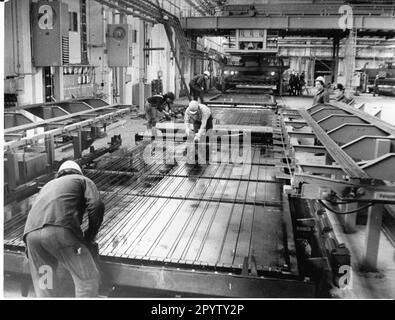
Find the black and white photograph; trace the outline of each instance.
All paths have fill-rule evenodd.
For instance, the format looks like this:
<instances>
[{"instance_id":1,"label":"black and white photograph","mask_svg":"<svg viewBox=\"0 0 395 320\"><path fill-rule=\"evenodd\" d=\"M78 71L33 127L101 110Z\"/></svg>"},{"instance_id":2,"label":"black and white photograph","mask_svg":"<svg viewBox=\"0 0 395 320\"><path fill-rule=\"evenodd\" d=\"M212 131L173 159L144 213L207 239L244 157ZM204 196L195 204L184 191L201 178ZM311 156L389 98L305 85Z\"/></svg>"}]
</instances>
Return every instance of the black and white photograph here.
<instances>
[{"instance_id":1,"label":"black and white photograph","mask_svg":"<svg viewBox=\"0 0 395 320\"><path fill-rule=\"evenodd\" d=\"M260 300L384 300L395 299L395 1L297 0L12 0L0 2L1 75L3 170L2 237L2 299L33 300L135 300L135 308L145 301L145 312L156 319L171 317L241 316L247 312L249 300L259 307Z\"/></svg>"}]
</instances>

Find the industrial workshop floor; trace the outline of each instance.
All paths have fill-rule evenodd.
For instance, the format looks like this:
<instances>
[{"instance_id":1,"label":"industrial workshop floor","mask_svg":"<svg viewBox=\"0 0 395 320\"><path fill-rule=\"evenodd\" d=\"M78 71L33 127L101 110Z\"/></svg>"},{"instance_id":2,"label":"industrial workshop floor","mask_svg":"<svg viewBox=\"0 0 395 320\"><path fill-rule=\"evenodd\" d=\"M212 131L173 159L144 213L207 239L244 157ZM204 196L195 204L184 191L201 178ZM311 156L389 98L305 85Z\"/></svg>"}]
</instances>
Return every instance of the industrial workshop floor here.
<instances>
[{"instance_id":1,"label":"industrial workshop floor","mask_svg":"<svg viewBox=\"0 0 395 320\"><path fill-rule=\"evenodd\" d=\"M273 156L269 150L251 150L257 154L247 168L242 170L231 164L224 165L210 164L198 169L192 169L183 162L166 169L162 166L155 166L145 172L144 179L136 180L127 178L117 179L114 173L111 179L93 172L86 174L94 179L101 190L106 190L104 195L108 210L99 236L101 253L117 258L148 259L170 262L174 261L199 265L216 266L220 265L231 268L240 268L243 262L246 246L255 253L258 268L278 267L287 263L281 253L281 221L278 217L281 212L281 199L275 196L281 194L278 190L271 190L279 187L274 181L270 167L260 167L258 162L268 160ZM364 246L364 227L360 226L355 234L344 234L336 218L330 215L336 234L351 251L353 274L353 284L351 288L333 291L335 296L342 298L395 298L395 254L394 247L382 233L379 252L379 273L363 273L359 268ZM145 130L145 119L129 117L107 130L108 137L94 142L96 148L106 146L111 135L122 134L123 148L127 149L135 144L134 134ZM394 98L368 95L362 95L355 98L357 103L365 103L367 113L375 113L379 110L374 106L381 107L383 119L395 125ZM284 97L276 101L289 107L304 108L311 106L312 97ZM245 114L238 119L246 124L270 125L271 119L261 113L258 118ZM14 280L5 278L5 297L20 297L20 287ZM126 163L118 161L106 170L119 170ZM263 241L257 241L256 234L264 235ZM20 239L16 231L14 240L16 245ZM218 111L219 119L224 111ZM128 214L119 214L120 210ZM35 296L31 291L28 296Z\"/></svg>"},{"instance_id":2,"label":"industrial workshop floor","mask_svg":"<svg viewBox=\"0 0 395 320\"><path fill-rule=\"evenodd\" d=\"M95 182L101 192L106 208L105 217L97 238L102 257L135 263L165 264L183 268L208 269L232 272L241 272L246 259L253 259L257 272L286 272L291 275L299 276L297 265L284 246L285 238L290 247L294 247L290 214L283 210L282 181L275 178L276 170L274 166L277 151L271 145L253 145L240 155L240 147L228 147L212 150L214 155L221 156L220 161L204 164L197 167L187 164L184 158L173 165L169 166L160 161L162 145L156 142L149 155L151 163L147 164L141 160L148 144L140 143L141 149L130 149L135 145L134 133L144 131L144 119L127 119L107 130L108 137L118 134L122 135L122 150L101 157L95 168L85 170L85 174ZM227 114L223 108L214 109L214 115L220 124L267 127L272 126L273 112L269 110L234 110ZM22 248L21 235L23 231L24 220L22 214L19 220L13 219L12 229L6 225L5 242L8 247ZM174 153L186 149L187 143L181 142L174 145ZM97 148L105 145L106 141L96 141L93 145ZM71 151L64 151L56 156L65 157ZM232 161L235 154L240 157L239 162ZM173 151L167 146L167 154Z\"/></svg>"}]
</instances>

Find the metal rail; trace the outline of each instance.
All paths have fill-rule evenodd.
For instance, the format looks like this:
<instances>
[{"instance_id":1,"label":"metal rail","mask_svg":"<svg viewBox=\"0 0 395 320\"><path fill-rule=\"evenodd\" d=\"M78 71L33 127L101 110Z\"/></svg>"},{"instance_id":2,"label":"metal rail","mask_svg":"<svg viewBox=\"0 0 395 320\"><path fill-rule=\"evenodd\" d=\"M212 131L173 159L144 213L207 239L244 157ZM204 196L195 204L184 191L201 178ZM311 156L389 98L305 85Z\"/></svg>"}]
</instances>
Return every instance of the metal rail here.
<instances>
[{"instance_id":1,"label":"metal rail","mask_svg":"<svg viewBox=\"0 0 395 320\"><path fill-rule=\"evenodd\" d=\"M46 137L68 133L75 130L78 130L84 127L93 125L93 124L115 119L116 118L124 115L130 112L130 108L125 108L102 115L95 118L90 119L68 125L55 129L50 130L30 137L25 137L18 140L7 142L4 145L4 149L5 151L27 145ZM77 114L71 114L73 115L50 119L58 121L62 119L59 118L69 119L73 117L78 116ZM41 125L39 123L35 123L31 125L25 125L28 127L37 127ZM78 114L85 114L93 110L86 110L88 111L79 112ZM50 123L53 121L40 121L40 123ZM25 126L19 126L17 130L23 130L20 128ZM109 107L103 107L99 109L107 109Z\"/></svg>"},{"instance_id":2,"label":"metal rail","mask_svg":"<svg viewBox=\"0 0 395 320\"><path fill-rule=\"evenodd\" d=\"M331 156L340 166L344 171L350 178L363 179L368 179L369 177L355 162L352 158L345 153L326 133L312 118L309 113L305 110L299 110L299 112L302 116L308 125L313 131L316 136L321 142L325 147L327 151Z\"/></svg>"}]
</instances>

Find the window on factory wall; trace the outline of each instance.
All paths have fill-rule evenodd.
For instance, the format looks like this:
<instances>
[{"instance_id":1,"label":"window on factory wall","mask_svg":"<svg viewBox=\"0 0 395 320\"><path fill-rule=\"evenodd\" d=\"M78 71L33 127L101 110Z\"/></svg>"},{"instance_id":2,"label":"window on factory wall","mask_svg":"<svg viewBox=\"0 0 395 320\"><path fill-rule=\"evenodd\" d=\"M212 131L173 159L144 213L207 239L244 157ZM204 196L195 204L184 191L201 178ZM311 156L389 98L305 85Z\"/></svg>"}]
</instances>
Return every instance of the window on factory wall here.
<instances>
[{"instance_id":1,"label":"window on factory wall","mask_svg":"<svg viewBox=\"0 0 395 320\"><path fill-rule=\"evenodd\" d=\"M78 32L78 16L77 12L69 12L69 31L76 32Z\"/></svg>"}]
</instances>

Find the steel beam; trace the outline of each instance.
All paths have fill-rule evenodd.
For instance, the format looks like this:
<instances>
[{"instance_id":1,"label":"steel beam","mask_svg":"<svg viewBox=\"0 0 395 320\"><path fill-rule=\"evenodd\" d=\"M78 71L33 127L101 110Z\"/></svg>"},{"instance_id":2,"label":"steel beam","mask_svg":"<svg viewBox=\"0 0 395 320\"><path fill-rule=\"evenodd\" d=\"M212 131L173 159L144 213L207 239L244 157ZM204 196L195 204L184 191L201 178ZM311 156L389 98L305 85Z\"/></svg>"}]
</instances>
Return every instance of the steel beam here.
<instances>
[{"instance_id":1,"label":"steel beam","mask_svg":"<svg viewBox=\"0 0 395 320\"><path fill-rule=\"evenodd\" d=\"M329 107L323 107L319 109L310 113L312 118L317 122L329 116L334 114L339 115L343 115L341 114L347 115L348 113L342 110L337 109L339 108Z\"/></svg>"},{"instance_id":2,"label":"steel beam","mask_svg":"<svg viewBox=\"0 0 395 320\"><path fill-rule=\"evenodd\" d=\"M98 98L86 97L79 97L81 98L68 99L60 101L55 101L42 103L32 104L14 107L12 108L7 108L8 111L17 111L22 109L25 110L33 108L42 107L51 107L62 106L62 104L67 103L79 101L82 101L95 108L99 105L99 107L108 105L108 103L103 100Z\"/></svg>"},{"instance_id":3,"label":"steel beam","mask_svg":"<svg viewBox=\"0 0 395 320\"><path fill-rule=\"evenodd\" d=\"M98 117L71 124L63 127L47 131L43 133L35 135L31 137L25 137L19 140L7 142L4 145L4 149L7 150L31 144L35 141L39 140L48 136L53 134L53 136L71 132L72 131L77 130L81 128L86 126L90 126L96 123L108 121L111 121L117 117L119 117L129 113L130 109L126 108L127 109L120 109L117 111L99 116ZM91 112L89 109L83 112Z\"/></svg>"},{"instance_id":4,"label":"steel beam","mask_svg":"<svg viewBox=\"0 0 395 320\"><path fill-rule=\"evenodd\" d=\"M391 204L395 204L395 191L393 186L363 184L359 183L353 183L343 180L338 180L330 178L302 173L295 173L293 180L293 187L299 189L301 186L300 194L302 198L311 199L323 199L327 201L328 191L333 191L338 195L342 195L352 188L363 188L364 192L357 199L354 197L341 197L340 200L347 201L356 201L363 203L375 201L376 203Z\"/></svg>"},{"instance_id":5,"label":"steel beam","mask_svg":"<svg viewBox=\"0 0 395 320\"><path fill-rule=\"evenodd\" d=\"M382 136L363 136L346 144L341 147L344 151L354 159L359 160L372 160L387 153L395 153L395 137L387 137L383 138ZM377 142L383 140L386 147L383 151L382 146L376 151Z\"/></svg>"},{"instance_id":6,"label":"steel beam","mask_svg":"<svg viewBox=\"0 0 395 320\"><path fill-rule=\"evenodd\" d=\"M24 131L38 127L41 127L54 122L59 122L65 120L66 120L86 114L94 112L103 111L110 109L116 106L117 105L114 105L110 106L105 106L94 109L90 109L79 112L74 113L63 116L45 120L27 124L25 125L14 127L4 130L5 135L6 134L20 131ZM117 109L120 110L127 110L125 109Z\"/></svg>"},{"instance_id":7,"label":"steel beam","mask_svg":"<svg viewBox=\"0 0 395 320\"><path fill-rule=\"evenodd\" d=\"M273 16L263 17L252 17L248 16L244 17L233 16L225 17L188 17L181 20L183 28L190 31L199 30L234 30L236 25L238 29L251 29L251 25L256 29L281 29L289 31L306 31L329 30L341 33L342 31L339 27L339 15L335 16L324 16L320 15L312 16L301 15L299 16ZM395 29L395 18L388 16L354 16L354 28L363 31L370 31L381 30L393 34Z\"/></svg>"},{"instance_id":8,"label":"steel beam","mask_svg":"<svg viewBox=\"0 0 395 320\"><path fill-rule=\"evenodd\" d=\"M322 119L317 122L325 131L329 131L334 129L344 124L366 124L366 122L362 120L362 119L358 117L353 115L337 114L332 114Z\"/></svg>"},{"instance_id":9,"label":"steel beam","mask_svg":"<svg viewBox=\"0 0 395 320\"><path fill-rule=\"evenodd\" d=\"M376 159L369 162L361 167L370 177L386 181L395 181L395 153L388 153Z\"/></svg>"},{"instance_id":10,"label":"steel beam","mask_svg":"<svg viewBox=\"0 0 395 320\"><path fill-rule=\"evenodd\" d=\"M303 132L289 131L288 134L290 137L301 138L314 138L317 136L313 133L311 132Z\"/></svg>"},{"instance_id":11,"label":"steel beam","mask_svg":"<svg viewBox=\"0 0 395 320\"><path fill-rule=\"evenodd\" d=\"M258 126L235 125L225 125L215 124L213 130L217 131L232 132L237 132L235 131L243 132L266 133L270 133L274 132L272 127ZM185 128L185 124L183 123L158 123L156 126L157 129L166 132L170 133L180 131L184 132Z\"/></svg>"},{"instance_id":12,"label":"steel beam","mask_svg":"<svg viewBox=\"0 0 395 320\"><path fill-rule=\"evenodd\" d=\"M307 145L293 145L292 147L294 148L295 152L303 152L316 153L320 153L325 152L326 154L326 150L325 147L321 146Z\"/></svg>"},{"instance_id":13,"label":"steel beam","mask_svg":"<svg viewBox=\"0 0 395 320\"><path fill-rule=\"evenodd\" d=\"M356 108L345 105L347 104L333 102L332 105L345 111L350 114L356 115L367 122L376 126L382 130L386 131L390 135L395 136L395 127L392 125L382 120Z\"/></svg>"},{"instance_id":14,"label":"steel beam","mask_svg":"<svg viewBox=\"0 0 395 320\"><path fill-rule=\"evenodd\" d=\"M196 271L189 269L158 267L128 264L123 262L101 260L100 267L103 283L107 285L118 286L126 286L144 288L155 290L163 290L197 296L207 295L215 297L221 297L266 298L291 298L314 297L316 292L314 283L304 279L298 280L271 277L242 276L228 273ZM6 250L4 254L4 271L7 273L15 273L25 275L29 274L28 266L24 262L24 254Z\"/></svg>"},{"instance_id":15,"label":"steel beam","mask_svg":"<svg viewBox=\"0 0 395 320\"><path fill-rule=\"evenodd\" d=\"M342 168L338 166L326 165L313 165L301 163L297 165L300 166L304 172L308 172L314 174L324 174L340 176L345 175L345 173Z\"/></svg>"},{"instance_id":16,"label":"steel beam","mask_svg":"<svg viewBox=\"0 0 395 320\"><path fill-rule=\"evenodd\" d=\"M346 123L328 132L327 131L327 135L337 143L342 145L348 143L361 137L370 135L374 136L378 136L387 137L389 134L374 125L370 124L350 124Z\"/></svg>"},{"instance_id":17,"label":"steel beam","mask_svg":"<svg viewBox=\"0 0 395 320\"><path fill-rule=\"evenodd\" d=\"M316 135L317 138L323 145L327 150L330 155L343 169L350 178L369 178L369 176L354 162L352 158L343 151L325 132L313 119L310 115L306 110L299 110L299 112L312 130Z\"/></svg>"},{"instance_id":18,"label":"steel beam","mask_svg":"<svg viewBox=\"0 0 395 320\"><path fill-rule=\"evenodd\" d=\"M300 128L308 125L307 124L307 123L303 121L284 121L284 123L286 126L290 126Z\"/></svg>"}]
</instances>

